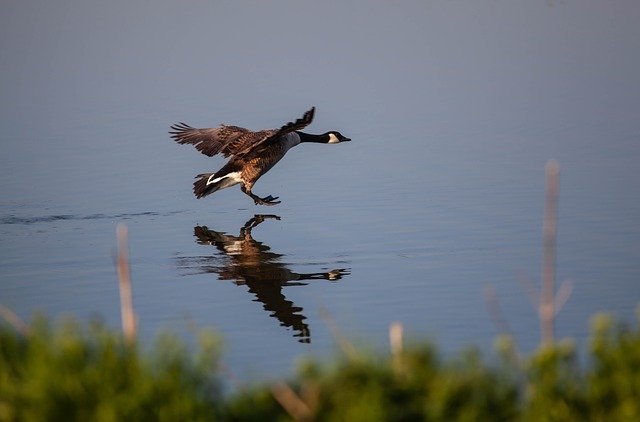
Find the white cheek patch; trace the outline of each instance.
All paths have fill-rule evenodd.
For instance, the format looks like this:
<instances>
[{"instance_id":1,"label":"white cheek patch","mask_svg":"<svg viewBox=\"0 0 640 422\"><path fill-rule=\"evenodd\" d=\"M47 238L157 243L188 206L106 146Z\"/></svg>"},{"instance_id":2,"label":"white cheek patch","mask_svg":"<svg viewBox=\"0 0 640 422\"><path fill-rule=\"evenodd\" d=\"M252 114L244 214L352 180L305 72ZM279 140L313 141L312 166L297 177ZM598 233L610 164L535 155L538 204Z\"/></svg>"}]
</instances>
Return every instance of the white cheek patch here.
<instances>
[{"instance_id":1,"label":"white cheek patch","mask_svg":"<svg viewBox=\"0 0 640 422\"><path fill-rule=\"evenodd\" d=\"M329 135L329 139L328 143L330 144L339 143L340 141L336 136L335 134L331 133Z\"/></svg>"}]
</instances>

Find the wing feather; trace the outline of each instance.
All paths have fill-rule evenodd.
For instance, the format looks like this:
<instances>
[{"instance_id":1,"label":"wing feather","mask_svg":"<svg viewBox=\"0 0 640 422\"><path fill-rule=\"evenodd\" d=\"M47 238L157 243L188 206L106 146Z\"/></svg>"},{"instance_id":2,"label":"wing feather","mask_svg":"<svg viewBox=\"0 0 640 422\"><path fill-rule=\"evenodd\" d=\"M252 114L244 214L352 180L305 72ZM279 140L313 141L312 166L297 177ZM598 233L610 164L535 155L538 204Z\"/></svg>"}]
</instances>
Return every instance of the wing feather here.
<instances>
[{"instance_id":1,"label":"wing feather","mask_svg":"<svg viewBox=\"0 0 640 422\"><path fill-rule=\"evenodd\" d=\"M301 130L310 124L313 120L315 112L315 107L310 108L303 116L294 122L290 122L286 124L279 129L271 132L270 134L241 150L234 154L239 157L247 154L253 151L256 151L276 142L281 137L291 132Z\"/></svg>"},{"instance_id":2,"label":"wing feather","mask_svg":"<svg viewBox=\"0 0 640 422\"><path fill-rule=\"evenodd\" d=\"M213 156L220 153L227 157L233 154L235 149L239 144L243 144L249 140L255 138L257 133L241 127L225 125L214 128L208 128L200 129L194 128L184 123L180 123L171 126L172 131L169 132L172 138L177 142L181 144L190 144L195 146L197 150L208 156Z\"/></svg>"},{"instance_id":3,"label":"wing feather","mask_svg":"<svg viewBox=\"0 0 640 422\"><path fill-rule=\"evenodd\" d=\"M170 134L172 139L181 144L190 144L195 146L197 150L208 156L213 156L220 153L227 157L232 156L241 157L257 149L261 149L277 141L281 136L294 131L302 129L311 123L316 109L313 107L300 118L294 122L290 122L276 130L251 131L241 127L228 125L224 125L214 128L194 128L182 122L171 126Z\"/></svg>"}]
</instances>

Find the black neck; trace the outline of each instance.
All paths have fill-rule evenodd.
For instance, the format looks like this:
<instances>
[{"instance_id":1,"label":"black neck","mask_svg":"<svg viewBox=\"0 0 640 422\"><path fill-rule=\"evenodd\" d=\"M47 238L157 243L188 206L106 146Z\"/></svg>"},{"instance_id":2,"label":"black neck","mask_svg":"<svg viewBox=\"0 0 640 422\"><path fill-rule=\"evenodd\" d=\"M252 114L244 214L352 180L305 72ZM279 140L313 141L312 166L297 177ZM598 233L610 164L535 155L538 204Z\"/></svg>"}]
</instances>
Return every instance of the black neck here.
<instances>
[{"instance_id":1,"label":"black neck","mask_svg":"<svg viewBox=\"0 0 640 422\"><path fill-rule=\"evenodd\" d=\"M329 140L327 134L316 135L312 134L304 133L305 132L296 131L300 138L300 142L328 143Z\"/></svg>"}]
</instances>

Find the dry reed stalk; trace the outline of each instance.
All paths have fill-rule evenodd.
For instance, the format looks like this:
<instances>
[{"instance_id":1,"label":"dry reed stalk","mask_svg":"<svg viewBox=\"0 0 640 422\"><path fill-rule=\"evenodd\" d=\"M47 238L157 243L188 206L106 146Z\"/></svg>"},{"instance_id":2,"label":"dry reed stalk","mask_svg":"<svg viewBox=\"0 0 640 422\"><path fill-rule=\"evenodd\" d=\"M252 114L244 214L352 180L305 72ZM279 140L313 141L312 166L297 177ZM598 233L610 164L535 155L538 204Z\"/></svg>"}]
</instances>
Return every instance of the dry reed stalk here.
<instances>
[{"instance_id":1,"label":"dry reed stalk","mask_svg":"<svg viewBox=\"0 0 640 422\"><path fill-rule=\"evenodd\" d=\"M402 323L398 322L392 322L389 327L389 335L390 347L392 356L397 357L402 353L403 349L403 327Z\"/></svg>"},{"instance_id":2,"label":"dry reed stalk","mask_svg":"<svg viewBox=\"0 0 640 422\"><path fill-rule=\"evenodd\" d=\"M135 343L137 332L137 325L135 312L133 307L132 292L128 254L128 232L127 227L121 223L117 227L118 253L117 256L117 267L119 282L122 327L125 339L130 344Z\"/></svg>"},{"instance_id":3,"label":"dry reed stalk","mask_svg":"<svg viewBox=\"0 0 640 422\"><path fill-rule=\"evenodd\" d=\"M319 311L321 316L325 321L332 335L338 344L340 348L350 360L356 360L359 358L359 354L357 350L352 343L348 341L339 328L330 314L327 309L321 307Z\"/></svg>"},{"instance_id":4,"label":"dry reed stalk","mask_svg":"<svg viewBox=\"0 0 640 422\"><path fill-rule=\"evenodd\" d=\"M403 349L403 327L402 323L398 322L392 322L389 327L389 340L391 353L392 365L393 370L396 375L400 375L404 372L403 369L403 355L402 357Z\"/></svg>"},{"instance_id":5,"label":"dry reed stalk","mask_svg":"<svg viewBox=\"0 0 640 422\"><path fill-rule=\"evenodd\" d=\"M271 386L271 393L276 400L295 421L309 421L313 420L313 412L309 407L296 393L289 385L283 382L280 382Z\"/></svg>"},{"instance_id":6,"label":"dry reed stalk","mask_svg":"<svg viewBox=\"0 0 640 422\"><path fill-rule=\"evenodd\" d=\"M512 336L513 332L502 310L495 288L490 285L486 285L484 293L486 306L493 323L501 334Z\"/></svg>"},{"instance_id":7,"label":"dry reed stalk","mask_svg":"<svg viewBox=\"0 0 640 422\"><path fill-rule=\"evenodd\" d=\"M554 339L555 319L571 295L573 288L572 280L566 280L561 283L557 293L555 291L557 228L559 188L559 163L554 160L549 160L545 169L546 177L545 198L543 222L543 250L541 284L540 291L535 287L529 278L522 274L519 275L518 280L528 294L533 307L537 310L540 322L541 338L541 347L553 345ZM499 330L511 336L511 330L506 319L503 314L495 290L492 286L486 286L485 291L485 302L493 322Z\"/></svg>"},{"instance_id":8,"label":"dry reed stalk","mask_svg":"<svg viewBox=\"0 0 640 422\"><path fill-rule=\"evenodd\" d=\"M555 296L554 302L554 306L555 310L554 316L557 316L560 311L571 295L573 290L573 282L570 280L564 280L561 284L559 289Z\"/></svg>"},{"instance_id":9,"label":"dry reed stalk","mask_svg":"<svg viewBox=\"0 0 640 422\"><path fill-rule=\"evenodd\" d=\"M508 339L508 344L503 341L495 345L508 356L510 362L514 364L519 364L522 360L513 333L513 331L504 314L496 291L494 287L490 285L486 285L484 293L486 306L492 321L502 336ZM498 346L499 344L503 346Z\"/></svg>"},{"instance_id":10,"label":"dry reed stalk","mask_svg":"<svg viewBox=\"0 0 640 422\"><path fill-rule=\"evenodd\" d=\"M1 304L0 305L0 317L6 321L12 326L21 334L26 337L30 335L31 329L18 315L9 308Z\"/></svg>"},{"instance_id":11,"label":"dry reed stalk","mask_svg":"<svg viewBox=\"0 0 640 422\"><path fill-rule=\"evenodd\" d=\"M543 227L543 246L542 279L539 308L539 314L541 329L541 345L546 346L551 345L554 340L554 325L556 313L555 304L555 271L556 249L557 227L557 217L559 186L559 166L558 162L554 160L550 160L546 166L546 188Z\"/></svg>"}]
</instances>

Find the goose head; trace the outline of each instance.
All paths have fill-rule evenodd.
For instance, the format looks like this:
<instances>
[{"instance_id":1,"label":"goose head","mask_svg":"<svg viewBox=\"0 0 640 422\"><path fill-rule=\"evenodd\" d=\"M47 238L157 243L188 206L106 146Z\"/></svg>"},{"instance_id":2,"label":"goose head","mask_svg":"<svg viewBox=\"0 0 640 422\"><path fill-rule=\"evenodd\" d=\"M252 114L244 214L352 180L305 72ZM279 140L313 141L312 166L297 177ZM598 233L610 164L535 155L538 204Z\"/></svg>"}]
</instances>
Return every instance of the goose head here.
<instances>
[{"instance_id":1,"label":"goose head","mask_svg":"<svg viewBox=\"0 0 640 422\"><path fill-rule=\"evenodd\" d=\"M329 144L333 144L343 142L351 141L351 139L344 136L339 132L335 131L331 131L324 134L323 135L328 139L327 142Z\"/></svg>"}]
</instances>

